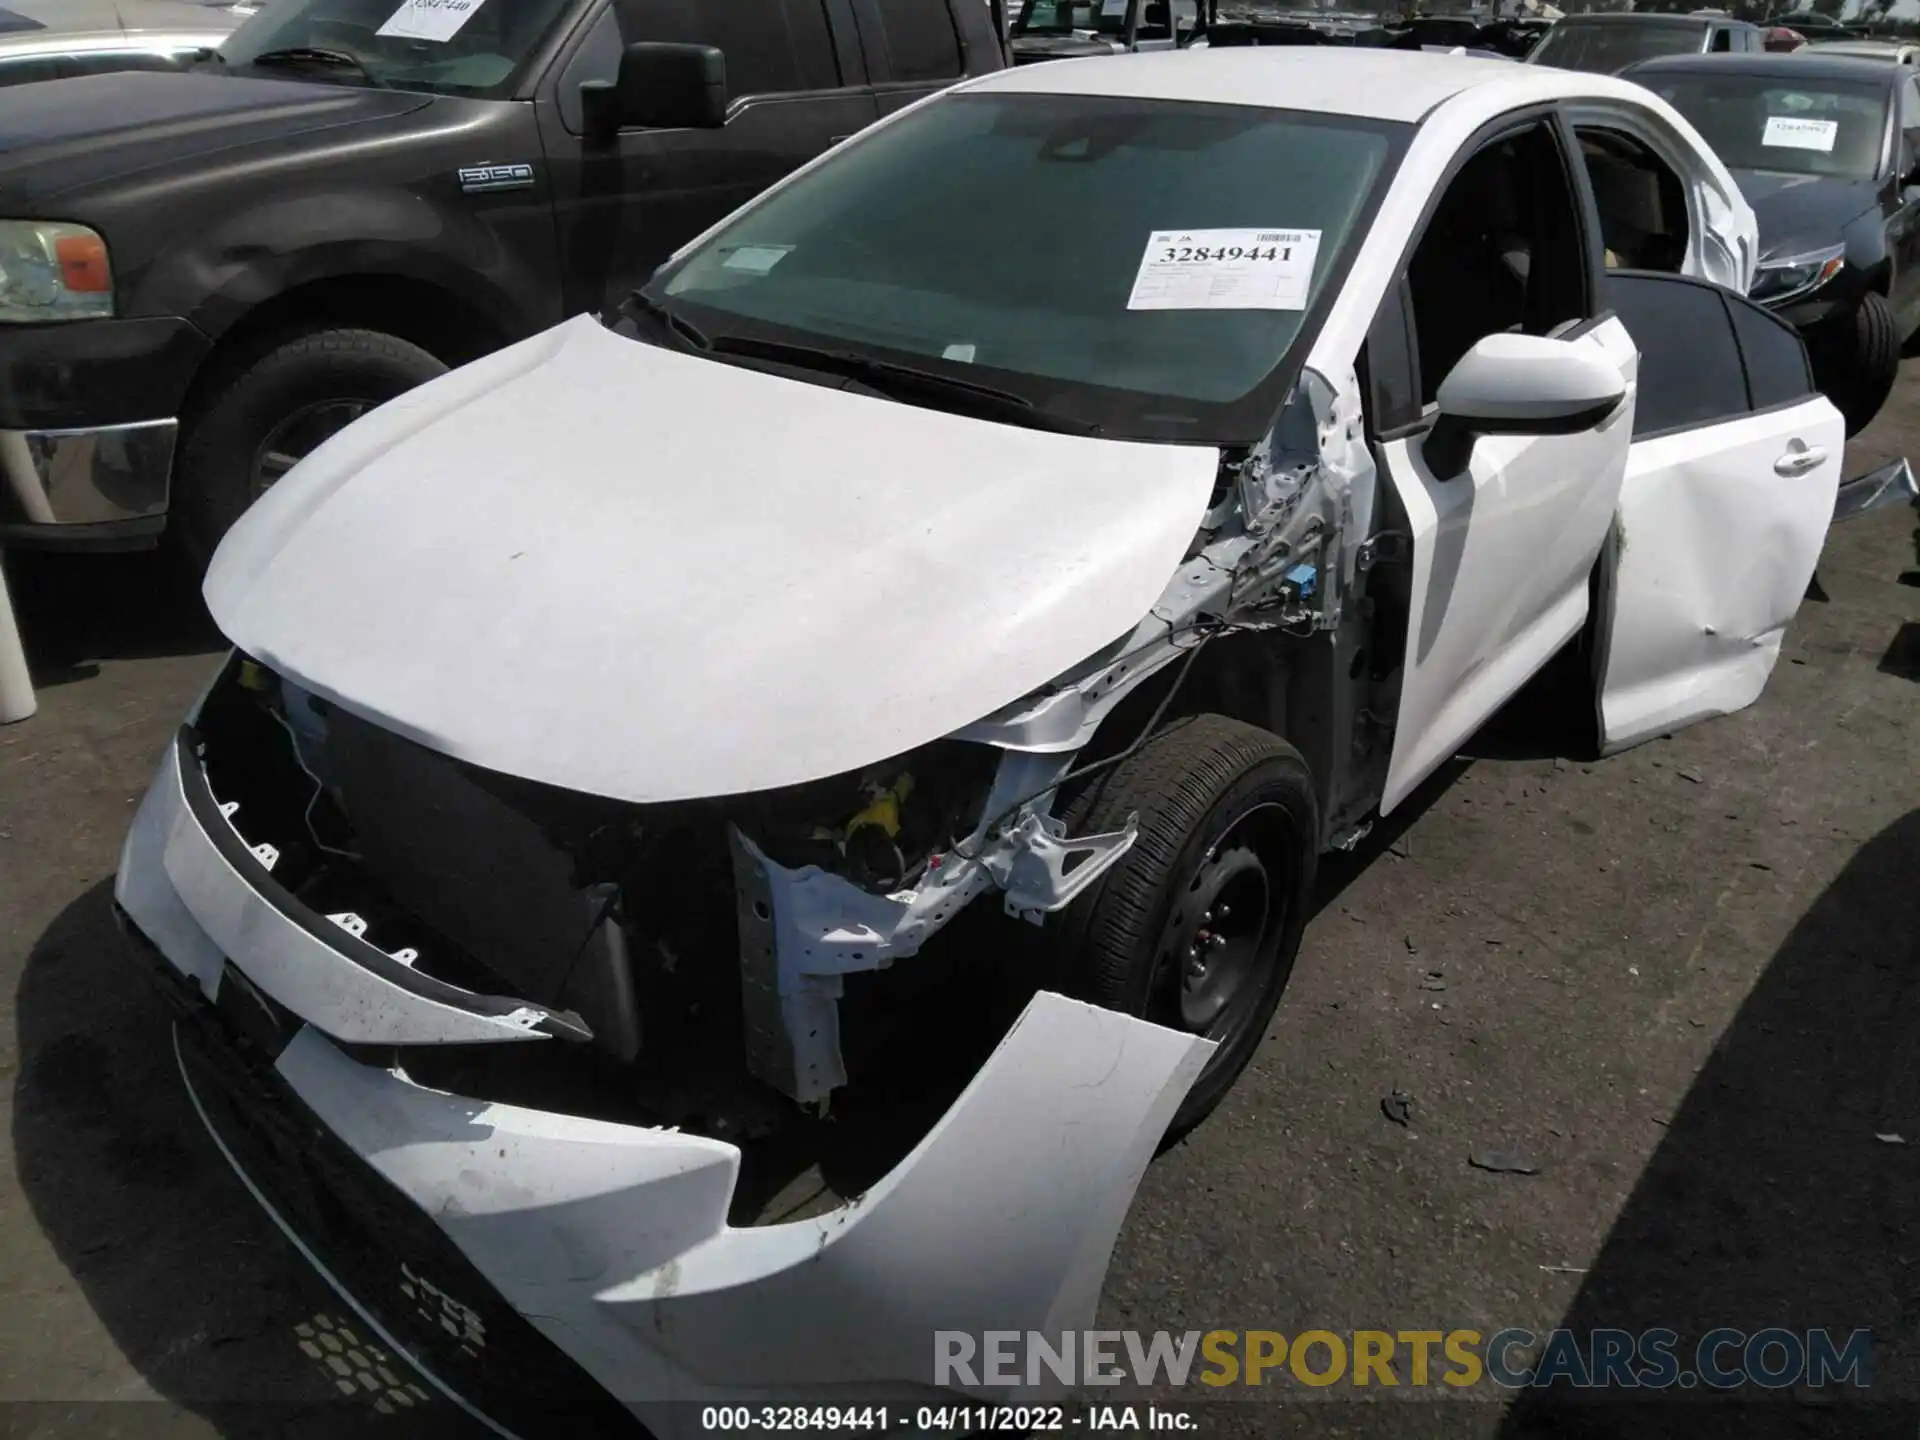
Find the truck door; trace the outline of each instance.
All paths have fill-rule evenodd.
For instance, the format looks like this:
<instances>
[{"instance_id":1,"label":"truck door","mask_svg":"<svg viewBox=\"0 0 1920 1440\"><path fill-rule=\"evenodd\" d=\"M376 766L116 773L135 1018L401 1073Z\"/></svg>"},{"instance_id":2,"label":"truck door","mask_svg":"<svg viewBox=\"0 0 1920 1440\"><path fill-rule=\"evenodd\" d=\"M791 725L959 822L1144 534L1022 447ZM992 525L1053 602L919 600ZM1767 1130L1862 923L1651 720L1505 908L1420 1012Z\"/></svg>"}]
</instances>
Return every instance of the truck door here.
<instances>
[{"instance_id":1,"label":"truck door","mask_svg":"<svg viewBox=\"0 0 1920 1440\"><path fill-rule=\"evenodd\" d=\"M881 115L889 114L962 78L1004 68L1003 54L993 34L992 12L985 0L850 0Z\"/></svg>"},{"instance_id":2,"label":"truck door","mask_svg":"<svg viewBox=\"0 0 1920 1440\"><path fill-rule=\"evenodd\" d=\"M538 94L542 139L551 173L567 314L615 305L679 246L787 174L877 118L846 0L613 0L577 36L550 71ZM627 129L599 140L586 135L579 94L583 81L615 79L623 47L638 40L712 44L726 56L729 102L728 121L718 129Z\"/></svg>"}]
</instances>

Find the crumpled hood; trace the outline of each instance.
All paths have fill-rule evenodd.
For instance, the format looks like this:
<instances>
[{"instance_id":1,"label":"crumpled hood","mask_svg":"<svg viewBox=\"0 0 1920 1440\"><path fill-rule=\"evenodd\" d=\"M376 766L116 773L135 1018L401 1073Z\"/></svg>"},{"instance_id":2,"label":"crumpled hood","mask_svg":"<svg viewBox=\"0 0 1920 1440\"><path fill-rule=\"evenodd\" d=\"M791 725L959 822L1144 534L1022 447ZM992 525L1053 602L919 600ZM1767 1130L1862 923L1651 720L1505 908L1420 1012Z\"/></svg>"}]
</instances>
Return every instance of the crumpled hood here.
<instances>
[{"instance_id":1,"label":"crumpled hood","mask_svg":"<svg viewBox=\"0 0 1920 1440\"><path fill-rule=\"evenodd\" d=\"M1761 260L1801 254L1841 242L1846 225L1878 202L1874 182L1745 170L1731 172L1754 211L1759 228Z\"/></svg>"},{"instance_id":2,"label":"crumpled hood","mask_svg":"<svg viewBox=\"0 0 1920 1440\"><path fill-rule=\"evenodd\" d=\"M190 73L133 71L0 87L0 190L15 213L32 213L36 201L160 165L174 167L237 146L333 126L399 115L431 103L431 96L361 87L195 71Z\"/></svg>"},{"instance_id":3,"label":"crumpled hood","mask_svg":"<svg viewBox=\"0 0 1920 1440\"><path fill-rule=\"evenodd\" d=\"M245 515L219 548L204 587L211 614L236 646L347 709L460 760L570 789L641 803L766 790L857 769L932 741L1028 693L1131 629L1156 601L1190 545L1211 493L1219 456L1210 448L1108 441L1015 428L793 380L622 339L582 316L393 400L316 450Z\"/></svg>"}]
</instances>

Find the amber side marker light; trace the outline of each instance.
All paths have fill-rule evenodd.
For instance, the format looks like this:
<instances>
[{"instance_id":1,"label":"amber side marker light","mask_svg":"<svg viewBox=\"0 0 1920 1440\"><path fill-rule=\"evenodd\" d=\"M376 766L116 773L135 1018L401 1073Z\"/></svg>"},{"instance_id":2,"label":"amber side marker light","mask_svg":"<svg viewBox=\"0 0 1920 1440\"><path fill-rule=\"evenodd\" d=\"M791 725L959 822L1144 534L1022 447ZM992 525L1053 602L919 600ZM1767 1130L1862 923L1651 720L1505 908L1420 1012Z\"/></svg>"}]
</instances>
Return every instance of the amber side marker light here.
<instances>
[{"instance_id":1,"label":"amber side marker light","mask_svg":"<svg viewBox=\"0 0 1920 1440\"><path fill-rule=\"evenodd\" d=\"M112 288L111 275L106 247L99 236L91 234L57 236L54 242L55 258L59 266L65 288L72 292L97 294L110 292Z\"/></svg>"}]
</instances>

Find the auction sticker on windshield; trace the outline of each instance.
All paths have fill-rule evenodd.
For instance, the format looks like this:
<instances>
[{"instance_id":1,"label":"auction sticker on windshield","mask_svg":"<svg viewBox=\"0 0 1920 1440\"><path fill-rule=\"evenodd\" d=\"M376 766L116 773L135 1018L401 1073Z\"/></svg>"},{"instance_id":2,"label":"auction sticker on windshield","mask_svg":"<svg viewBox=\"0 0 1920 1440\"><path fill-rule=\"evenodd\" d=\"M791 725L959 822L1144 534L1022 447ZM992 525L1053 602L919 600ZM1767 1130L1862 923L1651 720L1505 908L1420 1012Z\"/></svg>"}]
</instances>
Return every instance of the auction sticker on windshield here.
<instances>
[{"instance_id":1,"label":"auction sticker on windshield","mask_svg":"<svg viewBox=\"0 0 1920 1440\"><path fill-rule=\"evenodd\" d=\"M1837 121L1779 116L1770 116L1767 120L1762 139L1763 146L1830 152L1834 149L1838 126Z\"/></svg>"},{"instance_id":2,"label":"auction sticker on windshield","mask_svg":"<svg viewBox=\"0 0 1920 1440\"><path fill-rule=\"evenodd\" d=\"M402 4L375 32L378 36L435 41L448 41L466 24L483 4L485 0L403 0Z\"/></svg>"},{"instance_id":3,"label":"auction sticker on windshield","mask_svg":"<svg viewBox=\"0 0 1920 1440\"><path fill-rule=\"evenodd\" d=\"M1321 234L1319 230L1208 229L1151 233L1127 305L1128 310L1304 309Z\"/></svg>"}]
</instances>

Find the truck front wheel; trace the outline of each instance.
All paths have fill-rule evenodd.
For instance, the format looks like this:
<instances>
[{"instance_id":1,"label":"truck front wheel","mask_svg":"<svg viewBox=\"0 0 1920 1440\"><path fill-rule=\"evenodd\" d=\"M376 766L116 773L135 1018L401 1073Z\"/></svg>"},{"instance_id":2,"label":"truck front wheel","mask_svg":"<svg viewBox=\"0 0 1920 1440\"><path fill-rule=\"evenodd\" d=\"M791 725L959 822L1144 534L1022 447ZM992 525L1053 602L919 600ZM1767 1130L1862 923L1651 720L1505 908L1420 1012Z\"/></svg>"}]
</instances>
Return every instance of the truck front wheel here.
<instances>
[{"instance_id":1,"label":"truck front wheel","mask_svg":"<svg viewBox=\"0 0 1920 1440\"><path fill-rule=\"evenodd\" d=\"M1079 998L1213 1040L1219 1045L1175 1114L1168 1136L1183 1134L1213 1109L1256 1051L1291 972L1310 904L1319 843L1316 795L1307 765L1296 749L1271 733L1224 716L1199 715L1173 723L1069 801L1063 813L1069 835L1115 830L1136 812L1141 826L1135 843L1108 875L1068 908L1054 959L1063 989Z\"/></svg>"},{"instance_id":2,"label":"truck front wheel","mask_svg":"<svg viewBox=\"0 0 1920 1440\"><path fill-rule=\"evenodd\" d=\"M190 419L173 486L171 519L187 556L203 571L223 535L249 505L307 453L368 410L444 372L448 367L422 348L389 334L358 328L329 328L298 334L236 364L215 379Z\"/></svg>"}]
</instances>

